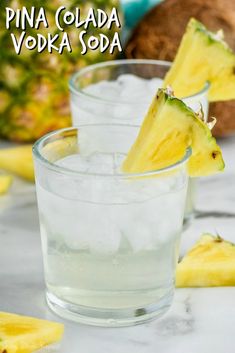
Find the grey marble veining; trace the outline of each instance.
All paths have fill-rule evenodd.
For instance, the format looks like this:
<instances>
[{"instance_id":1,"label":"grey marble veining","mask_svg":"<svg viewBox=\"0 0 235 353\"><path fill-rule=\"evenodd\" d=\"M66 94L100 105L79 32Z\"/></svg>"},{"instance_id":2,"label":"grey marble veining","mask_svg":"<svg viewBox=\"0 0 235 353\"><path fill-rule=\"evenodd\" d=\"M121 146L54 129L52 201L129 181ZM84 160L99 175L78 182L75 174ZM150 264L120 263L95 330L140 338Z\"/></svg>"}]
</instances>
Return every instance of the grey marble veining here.
<instances>
[{"instance_id":1,"label":"grey marble veining","mask_svg":"<svg viewBox=\"0 0 235 353\"><path fill-rule=\"evenodd\" d=\"M62 320L54 315L45 304L42 260L35 191L34 186L16 179L10 195L0 197L0 310L14 312L64 322L66 327L64 339L58 351L73 353L102 353L106 352L119 353L199 353L233 353L235 344L235 288L177 289L172 308L160 319L140 326L116 329L108 329L85 326ZM214 176L210 178L201 179L198 189L197 209L208 211L214 211L235 212L235 137L221 142L227 167L223 174ZM235 241L235 218L217 217L211 217L196 219L192 226L185 231L182 237L181 255L197 240L201 232L217 232L228 239Z\"/></svg>"}]
</instances>

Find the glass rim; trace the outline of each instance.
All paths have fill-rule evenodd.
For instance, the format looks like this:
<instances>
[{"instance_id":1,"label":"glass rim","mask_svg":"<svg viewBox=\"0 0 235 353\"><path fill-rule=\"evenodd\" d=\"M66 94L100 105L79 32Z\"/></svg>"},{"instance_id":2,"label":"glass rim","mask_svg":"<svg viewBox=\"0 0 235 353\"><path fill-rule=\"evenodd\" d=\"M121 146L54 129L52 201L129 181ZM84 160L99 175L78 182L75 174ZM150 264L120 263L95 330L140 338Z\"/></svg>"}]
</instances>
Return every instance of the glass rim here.
<instances>
[{"instance_id":1,"label":"glass rim","mask_svg":"<svg viewBox=\"0 0 235 353\"><path fill-rule=\"evenodd\" d=\"M137 173L117 173L113 174L88 172L76 171L69 168L59 166L45 158L41 153L40 150L46 140L52 137L66 132L77 131L84 127L91 127L98 126L96 127L109 126L114 126L124 128L141 128L137 125L123 124L83 124L75 126L56 130L55 130L46 134L36 141L33 145L32 151L35 158L47 168L61 174L65 174L71 176L81 176L100 177L115 178L122 179L131 178L152 176L162 174L166 172L171 171L184 164L187 162L192 154L191 146L187 148L183 157L178 161L171 165L164 168L157 169L145 172Z\"/></svg>"},{"instance_id":2,"label":"glass rim","mask_svg":"<svg viewBox=\"0 0 235 353\"><path fill-rule=\"evenodd\" d=\"M111 99L103 98L99 97L95 95L84 92L84 90L77 87L75 85L76 80L81 77L85 74L93 71L100 68L116 66L121 65L140 64L161 66L170 67L173 63L169 61L149 59L121 59L119 60L111 60L86 66L86 67L82 68L74 73L70 78L68 84L70 92L78 96L83 96L91 100L94 100L106 103L112 105L118 105L143 104L144 101L139 102L133 101L115 101ZM208 91L210 87L210 82L206 81L202 89L194 94L180 98L183 99L194 99Z\"/></svg>"}]
</instances>

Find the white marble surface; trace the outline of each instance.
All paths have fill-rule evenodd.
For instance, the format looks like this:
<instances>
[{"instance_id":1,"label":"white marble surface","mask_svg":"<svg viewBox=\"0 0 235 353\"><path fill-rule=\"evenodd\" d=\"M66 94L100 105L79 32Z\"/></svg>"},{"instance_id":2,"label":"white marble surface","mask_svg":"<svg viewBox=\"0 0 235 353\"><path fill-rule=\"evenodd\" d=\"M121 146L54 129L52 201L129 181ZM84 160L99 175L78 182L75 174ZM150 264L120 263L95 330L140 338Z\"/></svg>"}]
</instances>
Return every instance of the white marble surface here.
<instances>
[{"instance_id":1,"label":"white marble surface","mask_svg":"<svg viewBox=\"0 0 235 353\"><path fill-rule=\"evenodd\" d=\"M78 353L102 353L106 352L119 353L200 353L233 353L235 349L235 288L177 289L172 307L169 312L159 320L140 326L117 329L110 329L90 327L65 321L65 335L61 347L57 350L61 352ZM51 313L45 304L41 249L34 187L18 180L13 187L11 194L0 198L0 310L7 311L61 321L63 321ZM225 173L200 181L198 196L197 208L206 211L214 210L235 213L235 137L221 141L227 167ZM193 244L201 232L208 231L220 234L228 239L235 241L235 218L216 217L199 218L183 235L182 240L181 253L185 252L187 248Z\"/></svg>"}]
</instances>

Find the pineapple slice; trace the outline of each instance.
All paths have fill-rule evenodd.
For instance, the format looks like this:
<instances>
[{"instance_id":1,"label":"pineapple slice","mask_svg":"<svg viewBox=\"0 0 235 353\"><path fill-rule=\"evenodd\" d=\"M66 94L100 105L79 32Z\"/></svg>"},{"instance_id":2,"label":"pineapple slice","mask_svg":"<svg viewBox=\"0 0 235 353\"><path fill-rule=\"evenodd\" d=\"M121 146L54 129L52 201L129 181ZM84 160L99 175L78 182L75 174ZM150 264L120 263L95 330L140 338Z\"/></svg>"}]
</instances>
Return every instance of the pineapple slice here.
<instances>
[{"instance_id":1,"label":"pineapple slice","mask_svg":"<svg viewBox=\"0 0 235 353\"><path fill-rule=\"evenodd\" d=\"M64 329L62 324L47 321L29 317L24 316L20 316L15 314L0 312L0 353L30 353L35 351L47 345L58 341L61 339Z\"/></svg>"},{"instance_id":2,"label":"pineapple slice","mask_svg":"<svg viewBox=\"0 0 235 353\"><path fill-rule=\"evenodd\" d=\"M179 264L178 264L176 272L176 287L201 287L224 286L235 286L235 244L224 240L218 236L216 237L209 234L203 234L194 247L190 250Z\"/></svg>"},{"instance_id":3,"label":"pineapple slice","mask_svg":"<svg viewBox=\"0 0 235 353\"><path fill-rule=\"evenodd\" d=\"M189 176L202 176L212 174L224 168L224 164L221 151L215 140L212 136L209 127L188 107L180 100L174 97L168 91L160 89L154 98L152 103L142 125L138 136L135 142L124 161L122 168L124 172L135 173L150 171L163 168L172 165L182 159L188 147L191 146L192 150L192 154L188 163Z\"/></svg>"},{"instance_id":4,"label":"pineapple slice","mask_svg":"<svg viewBox=\"0 0 235 353\"><path fill-rule=\"evenodd\" d=\"M0 169L2 169L17 175L30 181L34 181L34 171L32 155L32 145L24 145L26 146L21 146L17 147L2 149L0 151Z\"/></svg>"},{"instance_id":5,"label":"pineapple slice","mask_svg":"<svg viewBox=\"0 0 235 353\"><path fill-rule=\"evenodd\" d=\"M13 176L7 175L0 175L0 195L7 193L7 192L9 189L12 183L13 178L11 177Z\"/></svg>"},{"instance_id":6,"label":"pineapple slice","mask_svg":"<svg viewBox=\"0 0 235 353\"><path fill-rule=\"evenodd\" d=\"M164 85L171 85L177 97L184 97L189 96L202 90L207 80L211 85L209 92L209 101L221 101L235 99L235 55L233 52L223 40L220 31L216 34L208 31L204 25L192 18L189 22L172 66L165 78Z\"/></svg>"}]
</instances>

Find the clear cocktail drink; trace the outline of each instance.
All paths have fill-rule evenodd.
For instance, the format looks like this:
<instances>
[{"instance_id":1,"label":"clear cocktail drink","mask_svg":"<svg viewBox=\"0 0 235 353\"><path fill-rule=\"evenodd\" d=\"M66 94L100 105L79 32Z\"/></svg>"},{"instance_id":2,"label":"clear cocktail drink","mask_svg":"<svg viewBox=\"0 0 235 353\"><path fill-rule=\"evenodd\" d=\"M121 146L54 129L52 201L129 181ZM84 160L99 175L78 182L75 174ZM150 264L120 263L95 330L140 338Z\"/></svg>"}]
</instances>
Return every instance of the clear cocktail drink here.
<instances>
[{"instance_id":1,"label":"clear cocktail drink","mask_svg":"<svg viewBox=\"0 0 235 353\"><path fill-rule=\"evenodd\" d=\"M37 192L48 304L53 310L62 316L87 323L107 326L114 325L127 325L145 321L163 313L171 305L174 288L175 268L178 258L178 249L183 217L188 178L185 165L191 151L186 151L184 158L175 165L163 170L137 174L122 174L121 169L122 161L136 137L140 127L120 125L88 125L52 133L38 141L34 147Z\"/></svg>"}]
</instances>

